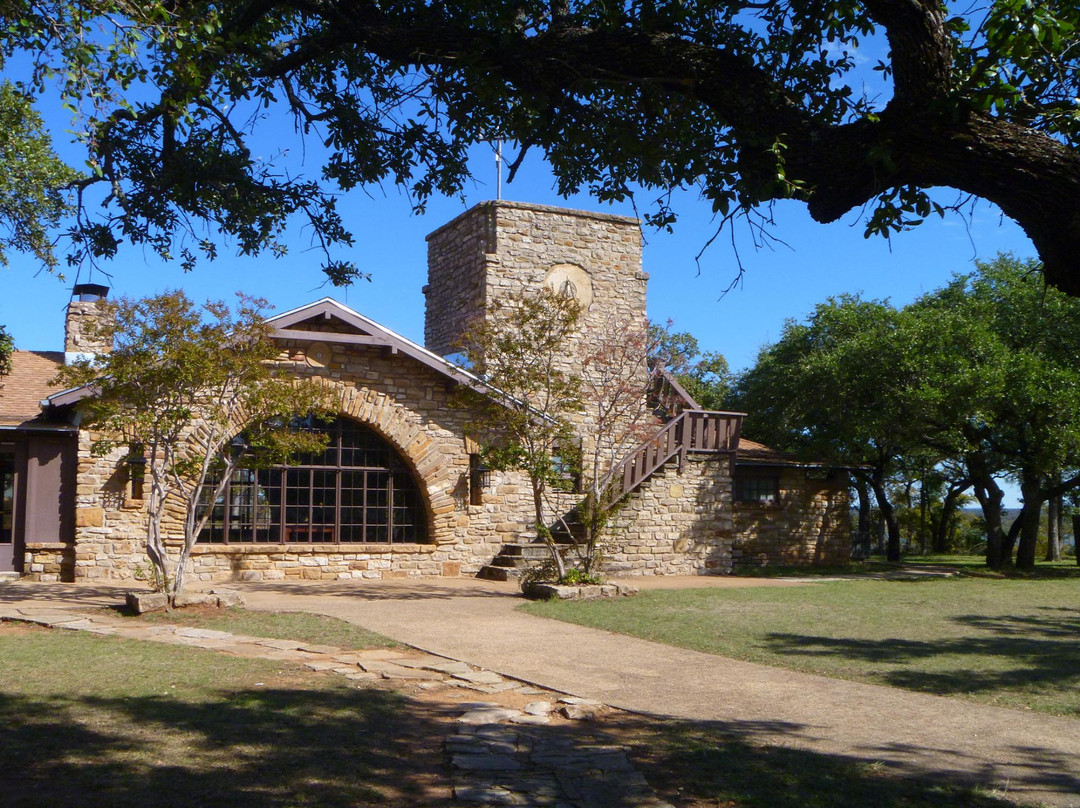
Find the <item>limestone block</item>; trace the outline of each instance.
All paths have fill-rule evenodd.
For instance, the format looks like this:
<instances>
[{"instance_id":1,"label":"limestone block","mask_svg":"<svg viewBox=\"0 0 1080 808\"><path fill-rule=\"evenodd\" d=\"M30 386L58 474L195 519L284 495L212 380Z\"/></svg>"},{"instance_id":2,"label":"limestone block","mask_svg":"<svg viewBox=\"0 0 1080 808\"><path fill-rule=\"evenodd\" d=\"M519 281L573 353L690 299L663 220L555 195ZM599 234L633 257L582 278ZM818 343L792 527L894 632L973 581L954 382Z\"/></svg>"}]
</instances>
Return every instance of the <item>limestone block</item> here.
<instances>
[{"instance_id":1,"label":"limestone block","mask_svg":"<svg viewBox=\"0 0 1080 808\"><path fill-rule=\"evenodd\" d=\"M103 508L97 507L92 508L88 507L84 508L76 508L75 523L76 528L93 527L102 527L104 523L105 512Z\"/></svg>"},{"instance_id":2,"label":"limestone block","mask_svg":"<svg viewBox=\"0 0 1080 808\"><path fill-rule=\"evenodd\" d=\"M126 593L126 604L128 609L137 614L142 614L148 612L165 610L168 604L167 597L164 593L138 592L133 591Z\"/></svg>"}]
</instances>

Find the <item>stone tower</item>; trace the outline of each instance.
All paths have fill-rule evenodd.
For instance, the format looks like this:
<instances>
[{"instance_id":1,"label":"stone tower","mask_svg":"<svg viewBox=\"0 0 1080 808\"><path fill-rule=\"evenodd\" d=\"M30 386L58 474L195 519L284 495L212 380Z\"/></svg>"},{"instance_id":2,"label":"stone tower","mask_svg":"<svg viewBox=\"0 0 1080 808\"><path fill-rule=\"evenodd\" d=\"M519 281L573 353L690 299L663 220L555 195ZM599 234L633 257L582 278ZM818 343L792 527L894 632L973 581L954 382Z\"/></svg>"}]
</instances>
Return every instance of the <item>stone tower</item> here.
<instances>
[{"instance_id":1,"label":"stone tower","mask_svg":"<svg viewBox=\"0 0 1080 808\"><path fill-rule=\"evenodd\" d=\"M641 268L641 234L638 219L549 206L493 200L477 205L428 235L428 284L426 288L425 347L443 356L456 352L469 322L487 312L491 302L501 296L542 289L545 285L574 295L582 305L581 339L601 331L610 323L642 323L646 315L646 275ZM567 346L566 359L571 368L581 361L581 342Z\"/></svg>"}]
</instances>

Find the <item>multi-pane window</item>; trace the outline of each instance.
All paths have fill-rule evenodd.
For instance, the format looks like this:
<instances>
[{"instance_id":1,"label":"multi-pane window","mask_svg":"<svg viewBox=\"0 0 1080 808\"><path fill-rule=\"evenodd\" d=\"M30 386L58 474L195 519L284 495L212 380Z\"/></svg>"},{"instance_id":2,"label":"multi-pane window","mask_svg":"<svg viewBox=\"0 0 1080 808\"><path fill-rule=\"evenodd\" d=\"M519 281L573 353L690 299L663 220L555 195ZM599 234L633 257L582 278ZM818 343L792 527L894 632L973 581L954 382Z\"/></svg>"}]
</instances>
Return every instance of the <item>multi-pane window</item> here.
<instances>
[{"instance_id":1,"label":"multi-pane window","mask_svg":"<svg viewBox=\"0 0 1080 808\"><path fill-rule=\"evenodd\" d=\"M413 543L426 541L426 522L421 496L414 479L390 445L374 432L343 417L324 425L308 418L297 421L297 428L323 431L331 438L326 449L318 455L301 455L291 464L263 470L238 470L220 497L214 502L211 517L200 537L202 541L222 543ZM203 507L210 507L208 490Z\"/></svg>"},{"instance_id":2,"label":"multi-pane window","mask_svg":"<svg viewBox=\"0 0 1080 808\"><path fill-rule=\"evenodd\" d=\"M775 475L763 474L751 474L736 472L733 483L734 483L734 502L749 503L774 504L779 501L779 477Z\"/></svg>"}]
</instances>

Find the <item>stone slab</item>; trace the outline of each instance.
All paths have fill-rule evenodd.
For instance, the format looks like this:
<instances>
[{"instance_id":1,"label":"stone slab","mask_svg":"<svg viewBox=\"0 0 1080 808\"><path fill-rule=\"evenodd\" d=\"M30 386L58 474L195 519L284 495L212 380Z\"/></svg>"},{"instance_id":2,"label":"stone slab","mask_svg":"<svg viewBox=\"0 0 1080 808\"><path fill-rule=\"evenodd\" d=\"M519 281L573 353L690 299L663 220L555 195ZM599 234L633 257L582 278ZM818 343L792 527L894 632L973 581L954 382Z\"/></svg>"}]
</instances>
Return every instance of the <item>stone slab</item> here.
<instances>
[{"instance_id":1,"label":"stone slab","mask_svg":"<svg viewBox=\"0 0 1080 808\"><path fill-rule=\"evenodd\" d=\"M503 682L504 678L494 672L479 670L471 670L463 672L452 674L453 678L468 682L474 684L482 684L491 685Z\"/></svg>"}]
</instances>

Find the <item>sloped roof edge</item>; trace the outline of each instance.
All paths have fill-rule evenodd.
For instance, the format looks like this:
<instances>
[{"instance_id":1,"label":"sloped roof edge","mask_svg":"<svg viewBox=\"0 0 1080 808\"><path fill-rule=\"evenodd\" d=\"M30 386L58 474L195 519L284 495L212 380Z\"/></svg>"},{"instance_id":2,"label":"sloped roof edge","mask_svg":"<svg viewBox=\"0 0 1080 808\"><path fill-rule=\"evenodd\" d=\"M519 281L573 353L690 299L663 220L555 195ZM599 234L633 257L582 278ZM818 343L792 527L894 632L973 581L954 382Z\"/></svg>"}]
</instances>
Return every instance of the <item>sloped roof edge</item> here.
<instances>
[{"instance_id":1,"label":"sloped roof edge","mask_svg":"<svg viewBox=\"0 0 1080 808\"><path fill-rule=\"evenodd\" d=\"M330 297L325 297L318 300L292 309L267 319L267 323L274 326L276 336L291 326L322 314L332 315L357 328L375 335L379 343L396 349L401 353L444 375L454 382L465 384L482 393L506 400L513 398L483 381L479 376L440 356ZM93 394L94 390L90 384L57 392L40 401L42 408L72 405ZM332 332L311 332L311 340L334 342L334 336ZM290 334L288 338L294 338L296 334Z\"/></svg>"},{"instance_id":2,"label":"sloped roof edge","mask_svg":"<svg viewBox=\"0 0 1080 808\"><path fill-rule=\"evenodd\" d=\"M361 330L372 332L383 343L443 374L458 382L481 388L485 392L506 395L488 385L478 376L339 302L329 297L323 298L272 317L266 321L280 331L321 314L330 314ZM311 340L333 342L333 334L326 332L311 332ZM290 332L289 337L294 338L295 334Z\"/></svg>"}]
</instances>

